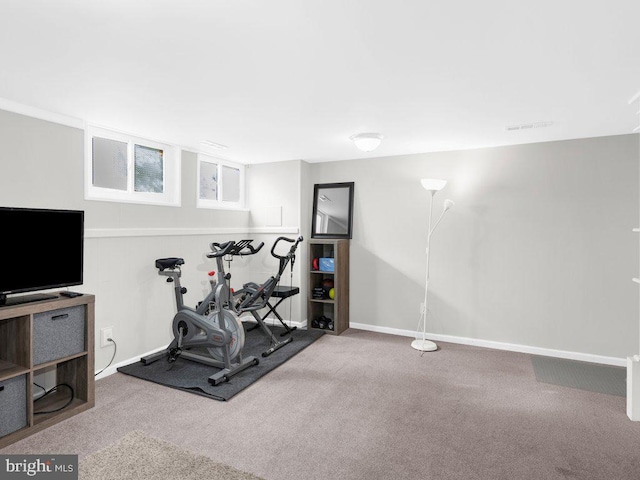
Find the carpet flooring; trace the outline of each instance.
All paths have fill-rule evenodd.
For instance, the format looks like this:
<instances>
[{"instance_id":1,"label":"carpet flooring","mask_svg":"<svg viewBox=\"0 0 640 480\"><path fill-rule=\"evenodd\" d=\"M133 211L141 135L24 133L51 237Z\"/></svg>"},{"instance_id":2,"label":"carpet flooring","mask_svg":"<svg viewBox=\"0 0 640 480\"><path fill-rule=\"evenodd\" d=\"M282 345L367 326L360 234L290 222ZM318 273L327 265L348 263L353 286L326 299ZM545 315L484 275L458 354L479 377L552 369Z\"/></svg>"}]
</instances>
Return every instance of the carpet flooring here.
<instances>
[{"instance_id":1,"label":"carpet flooring","mask_svg":"<svg viewBox=\"0 0 640 480\"><path fill-rule=\"evenodd\" d=\"M3 454L77 453L81 458L113 444L134 429L195 454L269 480L638 480L640 476L640 423L628 420L624 397L536 381L531 355L439 342L439 351L422 354L410 347L412 338L350 329L338 336L325 335L225 403L117 373L96 382L96 406L1 450Z\"/></svg>"},{"instance_id":2,"label":"carpet flooring","mask_svg":"<svg viewBox=\"0 0 640 480\"><path fill-rule=\"evenodd\" d=\"M203 480L207 479L226 480L264 480L259 477L223 464L215 462L207 457L200 455L195 455L172 444L148 436L140 431L131 431L116 443L83 458L79 465L79 480L141 480L145 479L162 480Z\"/></svg>"}]
</instances>

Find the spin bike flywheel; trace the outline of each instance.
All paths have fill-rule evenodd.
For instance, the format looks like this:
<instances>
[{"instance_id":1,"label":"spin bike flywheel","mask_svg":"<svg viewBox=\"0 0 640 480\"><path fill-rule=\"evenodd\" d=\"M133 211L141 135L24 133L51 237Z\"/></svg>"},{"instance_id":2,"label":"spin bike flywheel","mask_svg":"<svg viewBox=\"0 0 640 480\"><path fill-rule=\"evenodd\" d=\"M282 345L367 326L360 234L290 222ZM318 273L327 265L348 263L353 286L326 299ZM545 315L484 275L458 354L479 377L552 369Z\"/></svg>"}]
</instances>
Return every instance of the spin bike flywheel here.
<instances>
[{"instance_id":1,"label":"spin bike flywheel","mask_svg":"<svg viewBox=\"0 0 640 480\"><path fill-rule=\"evenodd\" d=\"M220 328L220 317L223 316L225 328L231 333L231 342L229 346L230 360L234 360L241 352L245 343L245 333L243 325L235 314L227 310L224 309L219 312L213 312L207 316L207 320L217 328ZM222 362L224 359L223 347L209 347L207 349L210 355L215 359Z\"/></svg>"}]
</instances>

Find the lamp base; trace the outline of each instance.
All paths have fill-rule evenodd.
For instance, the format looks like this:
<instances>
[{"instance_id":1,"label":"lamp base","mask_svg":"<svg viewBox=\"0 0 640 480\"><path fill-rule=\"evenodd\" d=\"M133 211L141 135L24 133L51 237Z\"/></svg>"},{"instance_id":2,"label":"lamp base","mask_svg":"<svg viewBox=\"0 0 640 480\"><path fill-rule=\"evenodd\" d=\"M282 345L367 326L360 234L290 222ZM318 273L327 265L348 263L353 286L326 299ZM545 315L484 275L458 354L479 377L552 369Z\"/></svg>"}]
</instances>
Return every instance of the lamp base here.
<instances>
[{"instance_id":1,"label":"lamp base","mask_svg":"<svg viewBox=\"0 0 640 480\"><path fill-rule=\"evenodd\" d=\"M437 346L434 342L427 340L416 339L411 343L411 347L417 350L425 352L426 351L433 351L437 350Z\"/></svg>"}]
</instances>

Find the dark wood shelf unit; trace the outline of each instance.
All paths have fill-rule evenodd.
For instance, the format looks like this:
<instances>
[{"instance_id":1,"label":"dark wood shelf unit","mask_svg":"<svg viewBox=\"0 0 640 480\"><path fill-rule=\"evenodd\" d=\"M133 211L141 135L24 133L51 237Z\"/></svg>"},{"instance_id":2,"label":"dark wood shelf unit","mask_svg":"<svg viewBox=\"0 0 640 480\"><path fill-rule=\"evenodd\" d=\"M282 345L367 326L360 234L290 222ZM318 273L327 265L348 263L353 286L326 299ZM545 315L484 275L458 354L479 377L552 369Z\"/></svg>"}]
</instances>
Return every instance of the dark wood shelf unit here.
<instances>
[{"instance_id":1,"label":"dark wood shelf unit","mask_svg":"<svg viewBox=\"0 0 640 480\"><path fill-rule=\"evenodd\" d=\"M11 384L13 394L0 389L0 404L4 393L8 393L11 401L3 404L0 414L0 424L12 424L15 416L24 425L0 434L0 448L4 447L95 406L94 341L95 296L86 294L72 299L54 294L56 298L22 304L4 306L0 307L0 387ZM38 322L55 321L53 328L61 327L61 335L73 335L82 347L80 351L69 351L51 360L33 365L34 351L40 353L54 345L52 352L59 346L54 339L41 343L34 334L34 328L41 328ZM68 406L59 411L43 414L33 413L37 411L52 411L64 406L69 401L71 393L68 388L62 387L39 400L33 398L35 376L42 372L55 369L56 385L67 384L74 390L74 399ZM71 315L56 315L56 311L64 309L63 314L71 311ZM66 322L70 316L75 323ZM21 392L16 399L15 393L24 391L24 396Z\"/></svg>"},{"instance_id":2,"label":"dark wood shelf unit","mask_svg":"<svg viewBox=\"0 0 640 480\"><path fill-rule=\"evenodd\" d=\"M343 239L311 239L309 243L309 260L308 265L309 277L307 323L307 328L311 330L320 330L337 336L349 327L349 240ZM326 298L321 299L313 298L314 288L322 287L324 280L332 280L334 287L334 299ZM334 271L329 271L314 270L313 265L314 259L321 258L334 258ZM323 329L314 327L314 320L324 317L332 320L334 329Z\"/></svg>"}]
</instances>

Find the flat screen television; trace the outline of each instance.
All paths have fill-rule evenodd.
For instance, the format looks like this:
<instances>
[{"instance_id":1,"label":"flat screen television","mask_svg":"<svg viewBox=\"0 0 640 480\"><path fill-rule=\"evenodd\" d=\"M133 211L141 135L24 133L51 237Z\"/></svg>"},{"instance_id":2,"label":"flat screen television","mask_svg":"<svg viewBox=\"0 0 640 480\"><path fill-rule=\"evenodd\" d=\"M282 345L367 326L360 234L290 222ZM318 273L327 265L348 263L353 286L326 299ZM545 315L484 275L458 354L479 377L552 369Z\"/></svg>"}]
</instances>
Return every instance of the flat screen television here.
<instances>
[{"instance_id":1,"label":"flat screen television","mask_svg":"<svg viewBox=\"0 0 640 480\"><path fill-rule=\"evenodd\" d=\"M2 276L0 274L0 306L43 300L56 297L45 293L8 297L9 294L21 293L79 285L83 283L84 223L84 212L77 210L65 210L0 207L0 226L2 234L1 251Z\"/></svg>"}]
</instances>

